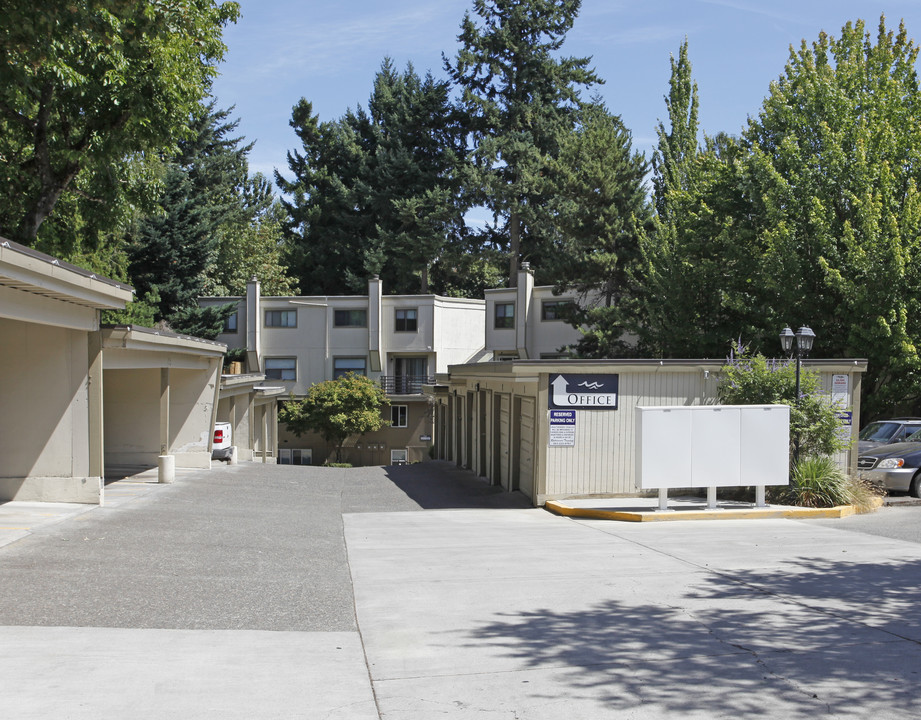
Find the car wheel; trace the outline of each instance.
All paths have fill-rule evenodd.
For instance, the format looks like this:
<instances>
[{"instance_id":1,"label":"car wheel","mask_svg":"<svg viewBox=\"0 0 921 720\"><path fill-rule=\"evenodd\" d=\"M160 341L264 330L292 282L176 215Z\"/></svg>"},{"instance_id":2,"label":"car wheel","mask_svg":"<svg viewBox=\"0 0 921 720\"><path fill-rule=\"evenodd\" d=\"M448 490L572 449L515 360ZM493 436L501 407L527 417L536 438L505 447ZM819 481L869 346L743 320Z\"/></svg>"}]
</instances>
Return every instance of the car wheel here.
<instances>
[{"instance_id":1,"label":"car wheel","mask_svg":"<svg viewBox=\"0 0 921 720\"><path fill-rule=\"evenodd\" d=\"M917 498L921 498L921 472L919 472L913 479L911 483L909 491L912 496Z\"/></svg>"}]
</instances>

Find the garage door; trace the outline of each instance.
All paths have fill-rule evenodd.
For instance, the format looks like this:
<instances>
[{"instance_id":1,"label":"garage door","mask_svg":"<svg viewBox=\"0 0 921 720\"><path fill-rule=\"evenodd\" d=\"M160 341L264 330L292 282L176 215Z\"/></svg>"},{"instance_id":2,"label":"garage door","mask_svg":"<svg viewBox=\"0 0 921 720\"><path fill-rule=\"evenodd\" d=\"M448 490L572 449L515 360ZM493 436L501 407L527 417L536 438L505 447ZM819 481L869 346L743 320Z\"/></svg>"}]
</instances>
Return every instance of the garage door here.
<instances>
[{"instance_id":1,"label":"garage door","mask_svg":"<svg viewBox=\"0 0 921 720\"><path fill-rule=\"evenodd\" d=\"M509 462L510 442L509 431L510 425L509 421L510 415L510 397L507 395L501 395L499 401L499 481L502 487L509 489Z\"/></svg>"},{"instance_id":2,"label":"garage door","mask_svg":"<svg viewBox=\"0 0 921 720\"><path fill-rule=\"evenodd\" d=\"M519 488L522 493L533 500L534 434L534 416L535 402L533 398L522 398L521 403L519 446Z\"/></svg>"}]
</instances>

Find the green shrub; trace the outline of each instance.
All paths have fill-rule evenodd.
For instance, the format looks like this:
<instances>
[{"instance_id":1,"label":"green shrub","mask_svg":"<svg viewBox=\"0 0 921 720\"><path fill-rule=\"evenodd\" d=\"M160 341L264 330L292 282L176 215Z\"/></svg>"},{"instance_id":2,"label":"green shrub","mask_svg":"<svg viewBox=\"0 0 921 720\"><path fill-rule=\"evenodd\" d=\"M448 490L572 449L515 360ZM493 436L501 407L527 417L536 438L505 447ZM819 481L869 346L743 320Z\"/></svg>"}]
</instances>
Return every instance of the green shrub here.
<instances>
[{"instance_id":1,"label":"green shrub","mask_svg":"<svg viewBox=\"0 0 921 720\"><path fill-rule=\"evenodd\" d=\"M323 467L340 468L351 468L354 466L350 463L336 462L328 462L323 464Z\"/></svg>"},{"instance_id":2,"label":"green shrub","mask_svg":"<svg viewBox=\"0 0 921 720\"><path fill-rule=\"evenodd\" d=\"M838 411L819 390L819 376L817 372L802 368L800 380L800 394L797 400L795 379L796 373L795 361L768 359L760 354L751 354L746 347L734 342L732 354L720 375L718 387L719 402L730 405L786 404L790 406L790 428L791 444L798 436L801 455L828 456L847 449L849 442L839 433L840 423L837 416Z\"/></svg>"},{"instance_id":3,"label":"green shrub","mask_svg":"<svg viewBox=\"0 0 921 720\"><path fill-rule=\"evenodd\" d=\"M850 478L831 457L824 456L803 457L793 468L789 486L772 489L771 502L805 507L822 508L846 505L854 505L861 511L867 511L875 508L879 491L867 484Z\"/></svg>"}]
</instances>

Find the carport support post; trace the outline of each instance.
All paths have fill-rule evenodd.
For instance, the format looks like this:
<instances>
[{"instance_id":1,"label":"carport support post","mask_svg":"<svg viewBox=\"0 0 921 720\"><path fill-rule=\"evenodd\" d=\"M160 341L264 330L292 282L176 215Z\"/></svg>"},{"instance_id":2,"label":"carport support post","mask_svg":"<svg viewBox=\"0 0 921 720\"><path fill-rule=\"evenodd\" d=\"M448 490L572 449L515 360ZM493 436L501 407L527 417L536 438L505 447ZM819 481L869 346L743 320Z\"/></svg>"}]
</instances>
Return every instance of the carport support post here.
<instances>
[{"instance_id":1,"label":"carport support post","mask_svg":"<svg viewBox=\"0 0 921 720\"><path fill-rule=\"evenodd\" d=\"M170 445L169 440L170 391L169 368L161 368L160 374L161 378L160 399L160 454L158 458L158 483L172 483L175 476L175 457L169 454Z\"/></svg>"},{"instance_id":2,"label":"carport support post","mask_svg":"<svg viewBox=\"0 0 921 720\"><path fill-rule=\"evenodd\" d=\"M762 486L756 486L756 507L766 507L765 494L765 486L761 485Z\"/></svg>"},{"instance_id":3,"label":"carport support post","mask_svg":"<svg viewBox=\"0 0 921 720\"><path fill-rule=\"evenodd\" d=\"M262 463L267 463L267 457L268 450L267 446L268 438L267 436L268 432L268 423L270 420L270 414L267 407L263 405L261 428L262 461Z\"/></svg>"},{"instance_id":4,"label":"carport support post","mask_svg":"<svg viewBox=\"0 0 921 720\"><path fill-rule=\"evenodd\" d=\"M160 455L165 455L169 453L169 437L170 429L169 425L170 405L170 393L169 368L161 368L160 375L161 384L160 393Z\"/></svg>"}]
</instances>

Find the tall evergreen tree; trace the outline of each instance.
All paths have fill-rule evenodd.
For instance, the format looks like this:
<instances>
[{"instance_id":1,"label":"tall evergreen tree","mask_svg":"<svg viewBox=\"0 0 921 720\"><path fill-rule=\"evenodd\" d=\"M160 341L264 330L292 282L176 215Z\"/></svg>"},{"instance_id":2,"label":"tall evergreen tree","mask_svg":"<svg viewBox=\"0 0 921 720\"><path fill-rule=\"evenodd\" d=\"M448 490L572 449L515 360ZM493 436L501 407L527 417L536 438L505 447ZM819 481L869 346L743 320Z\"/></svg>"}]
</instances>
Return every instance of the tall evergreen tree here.
<instances>
[{"instance_id":1,"label":"tall evergreen tree","mask_svg":"<svg viewBox=\"0 0 921 720\"><path fill-rule=\"evenodd\" d=\"M218 284L234 272L228 265L233 259L220 256L220 251L243 245L242 254L253 257L257 248L245 248L248 242L257 243L260 217L268 213L274 201L265 178L248 176L247 155L253 145L234 135L238 122L229 120L230 110L216 109L213 101L198 108L190 124L195 131L193 136L183 141L168 162L159 212L142 218L131 235L128 249L129 277L139 295L156 302L155 320L166 320L175 331L211 335L219 332L221 319L233 309L227 308L216 316L213 309L204 310L197 306L197 298L209 291L224 294L231 289Z\"/></svg>"},{"instance_id":2,"label":"tall evergreen tree","mask_svg":"<svg viewBox=\"0 0 921 720\"><path fill-rule=\"evenodd\" d=\"M284 201L291 219L288 228L289 259L305 291L333 293L360 291L370 275L379 274L387 291L399 293L443 291L457 256L456 249L466 241L462 132L458 114L450 103L448 82L419 77L410 65L400 74L386 58L377 74L367 110L360 107L334 122L320 122L305 99L296 106L291 123L302 141L302 150L288 153L288 166L295 179L289 181L276 172L277 185L292 198Z\"/></svg>"},{"instance_id":3,"label":"tall evergreen tree","mask_svg":"<svg viewBox=\"0 0 921 720\"><path fill-rule=\"evenodd\" d=\"M285 259L303 292L310 294L345 294L361 291L365 281L363 277L363 244L370 232L368 217L357 203L353 188L361 174L362 152L354 129L345 121L321 122L308 101L302 98L293 109L290 124L300 139L301 149L287 152L287 163L294 180L288 180L276 170L275 182L283 194L281 201L288 218L285 224Z\"/></svg>"},{"instance_id":4,"label":"tall evergreen tree","mask_svg":"<svg viewBox=\"0 0 921 720\"><path fill-rule=\"evenodd\" d=\"M510 286L516 284L519 261L530 260L537 268L553 234L547 205L555 190L547 175L548 164L559 154L561 138L574 127L574 113L580 105L579 90L601 81L588 66L591 58L557 57L581 6L580 0L474 0L473 10L480 24L467 12L461 26L460 48L453 63L445 57L445 68L455 83L463 90L463 100L471 117L472 159L477 168L485 205L493 212L499 233L508 239L508 270Z\"/></svg>"},{"instance_id":5,"label":"tall evergreen tree","mask_svg":"<svg viewBox=\"0 0 921 720\"><path fill-rule=\"evenodd\" d=\"M632 270L639 259L638 237L649 225L651 214L645 183L647 165L643 156L632 149L631 135L619 116L613 115L597 100L578 111L576 128L562 139L559 156L550 166L558 192L551 202L559 239L553 257L548 259L560 288L576 288L585 298L569 319L578 327L586 327L586 337L579 345L579 355L614 356L625 353L622 310L636 292L631 286Z\"/></svg>"},{"instance_id":6,"label":"tall evergreen tree","mask_svg":"<svg viewBox=\"0 0 921 720\"><path fill-rule=\"evenodd\" d=\"M752 253L751 233L744 228L745 206L739 159L742 154L737 141L726 134L706 139L704 147L700 147L698 119L699 103L686 41L681 46L677 59L672 56L669 92L665 98L669 124L658 123L659 142L653 157L654 221L651 231L640 234L640 260L633 272L636 294L622 310L627 317L625 328L635 339L633 350L638 355L658 357L721 357L727 352L731 339L752 336L752 317L760 308L749 296L752 275L756 273L757 253Z\"/></svg>"}]
</instances>

